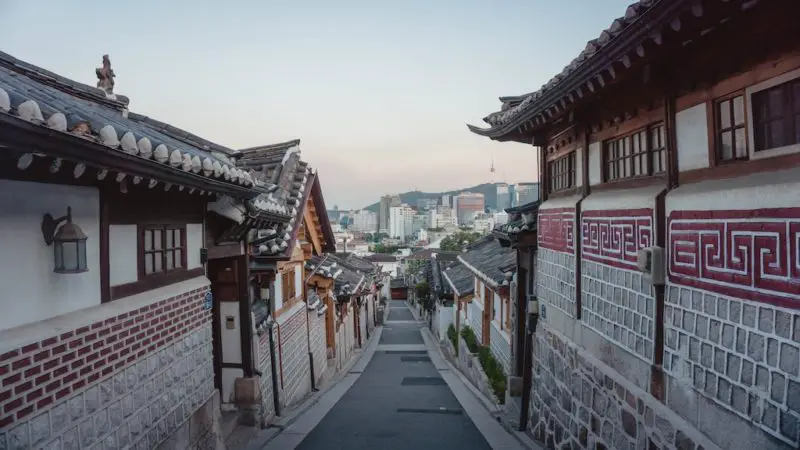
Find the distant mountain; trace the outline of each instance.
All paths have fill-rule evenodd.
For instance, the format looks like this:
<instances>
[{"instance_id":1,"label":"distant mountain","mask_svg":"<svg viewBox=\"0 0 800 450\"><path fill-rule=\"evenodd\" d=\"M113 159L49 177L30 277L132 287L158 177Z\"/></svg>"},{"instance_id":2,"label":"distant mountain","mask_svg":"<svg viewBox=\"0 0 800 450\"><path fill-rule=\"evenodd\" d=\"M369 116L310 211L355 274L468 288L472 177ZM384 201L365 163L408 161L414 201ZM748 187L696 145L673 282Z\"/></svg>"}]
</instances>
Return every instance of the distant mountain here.
<instances>
[{"instance_id":1,"label":"distant mountain","mask_svg":"<svg viewBox=\"0 0 800 450\"><path fill-rule=\"evenodd\" d=\"M444 195L457 195L463 192L475 192L484 194L485 206L489 208L496 208L497 202L497 189L495 183L486 183L475 186L458 190L436 193L432 193L417 191L412 191L399 194L401 201L416 208L418 200L425 198L436 199L440 199ZM364 209L378 213L380 201L364 207Z\"/></svg>"}]
</instances>

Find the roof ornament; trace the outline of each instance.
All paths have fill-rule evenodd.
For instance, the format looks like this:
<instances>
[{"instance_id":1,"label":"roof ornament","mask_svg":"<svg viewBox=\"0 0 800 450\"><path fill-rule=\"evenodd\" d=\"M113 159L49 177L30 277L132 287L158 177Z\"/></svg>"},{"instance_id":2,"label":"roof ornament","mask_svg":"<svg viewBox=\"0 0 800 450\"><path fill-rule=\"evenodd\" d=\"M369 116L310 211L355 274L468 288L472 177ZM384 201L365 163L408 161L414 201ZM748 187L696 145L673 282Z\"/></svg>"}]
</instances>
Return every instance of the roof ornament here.
<instances>
[{"instance_id":1,"label":"roof ornament","mask_svg":"<svg viewBox=\"0 0 800 450\"><path fill-rule=\"evenodd\" d=\"M115 74L112 68L109 56L106 53L103 57L103 67L95 69L98 80L97 87L101 89L105 92L107 97L115 97L113 90L115 82L114 83Z\"/></svg>"}]
</instances>

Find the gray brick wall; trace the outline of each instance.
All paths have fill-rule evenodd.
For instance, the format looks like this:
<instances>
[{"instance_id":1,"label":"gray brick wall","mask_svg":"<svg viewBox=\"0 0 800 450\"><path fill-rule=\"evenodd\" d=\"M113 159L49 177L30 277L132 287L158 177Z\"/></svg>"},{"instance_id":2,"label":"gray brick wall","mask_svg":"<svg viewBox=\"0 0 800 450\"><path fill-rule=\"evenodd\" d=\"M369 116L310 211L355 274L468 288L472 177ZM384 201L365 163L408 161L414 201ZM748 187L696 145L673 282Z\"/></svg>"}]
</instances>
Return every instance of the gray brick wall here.
<instances>
[{"instance_id":1,"label":"gray brick wall","mask_svg":"<svg viewBox=\"0 0 800 450\"><path fill-rule=\"evenodd\" d=\"M314 367L314 373L316 380L319 380L327 368L327 352L325 315L318 316L316 311L312 311L308 313L310 329L310 344L313 355Z\"/></svg>"},{"instance_id":2,"label":"gray brick wall","mask_svg":"<svg viewBox=\"0 0 800 450\"><path fill-rule=\"evenodd\" d=\"M274 395L272 381L272 377L271 356L269 342L269 333L273 333L273 339L277 342L275 331L267 329L263 334L259 336L259 357L258 366L261 373L260 379L261 401L261 415L263 420L267 421L271 419L275 413L274 402Z\"/></svg>"},{"instance_id":3,"label":"gray brick wall","mask_svg":"<svg viewBox=\"0 0 800 450\"><path fill-rule=\"evenodd\" d=\"M654 357L655 309L655 301L652 291L652 286L643 279L640 273L585 260L582 263L582 323L618 345L648 362L652 362Z\"/></svg>"},{"instance_id":4,"label":"gray brick wall","mask_svg":"<svg viewBox=\"0 0 800 450\"><path fill-rule=\"evenodd\" d=\"M199 328L173 343L106 378L70 395L45 412L32 416L30 420L16 423L6 434L0 432L0 449L42 448L70 450L104 448L153 449L166 440L215 394L212 356L211 327L210 323Z\"/></svg>"},{"instance_id":5,"label":"gray brick wall","mask_svg":"<svg viewBox=\"0 0 800 450\"><path fill-rule=\"evenodd\" d=\"M539 248L537 252L536 272L536 288L539 299L547 307L556 307L572 318L575 314L575 305L576 291L575 282L576 278L575 269L575 255L543 248Z\"/></svg>"},{"instance_id":6,"label":"gray brick wall","mask_svg":"<svg viewBox=\"0 0 800 450\"><path fill-rule=\"evenodd\" d=\"M693 387L696 392L794 448L800 444L800 312L718 295L701 290L669 284L665 304L665 355L664 368L671 376Z\"/></svg>"},{"instance_id":7,"label":"gray brick wall","mask_svg":"<svg viewBox=\"0 0 800 450\"><path fill-rule=\"evenodd\" d=\"M469 323L467 324L473 331L479 343L482 342L482 317L483 311L475 303L480 301L480 298L476 297L467 306L469 309L468 313L468 317Z\"/></svg>"},{"instance_id":8,"label":"gray brick wall","mask_svg":"<svg viewBox=\"0 0 800 450\"><path fill-rule=\"evenodd\" d=\"M495 358L502 363L505 371L508 375L511 361L511 351L509 337L503 337L500 330L492 323L490 326L490 349Z\"/></svg>"},{"instance_id":9,"label":"gray brick wall","mask_svg":"<svg viewBox=\"0 0 800 450\"><path fill-rule=\"evenodd\" d=\"M290 405L300 400L309 392L311 387L308 351L307 320L305 303L301 301L301 306L286 313L292 316L279 318L279 328L282 373L283 378L282 387L285 405Z\"/></svg>"},{"instance_id":10,"label":"gray brick wall","mask_svg":"<svg viewBox=\"0 0 800 450\"><path fill-rule=\"evenodd\" d=\"M598 449L650 449L654 448L714 450L718 448L665 406L618 374L580 349L573 343L547 329L546 325L536 332L534 346L534 375L531 405L531 424L534 437L547 448Z\"/></svg>"}]
</instances>

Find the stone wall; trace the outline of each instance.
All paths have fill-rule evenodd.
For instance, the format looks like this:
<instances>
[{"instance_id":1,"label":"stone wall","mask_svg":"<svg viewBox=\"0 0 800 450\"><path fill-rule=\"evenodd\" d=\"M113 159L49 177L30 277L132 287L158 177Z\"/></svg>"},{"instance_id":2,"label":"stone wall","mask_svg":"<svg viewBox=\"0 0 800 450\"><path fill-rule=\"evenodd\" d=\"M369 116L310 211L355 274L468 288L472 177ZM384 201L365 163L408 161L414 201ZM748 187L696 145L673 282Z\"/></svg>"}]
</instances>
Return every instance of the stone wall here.
<instances>
[{"instance_id":1,"label":"stone wall","mask_svg":"<svg viewBox=\"0 0 800 450\"><path fill-rule=\"evenodd\" d=\"M800 380L798 376L800 361L800 312L793 310L749 302L709 292L670 284L665 307L665 370L669 376L668 403L715 440L733 445L737 442L751 442L752 448L797 448L800 417ZM708 410L712 406L719 407L748 423L736 430L716 427L708 418L715 417L720 420L726 417ZM752 427L759 427L779 442L759 438L757 433L741 434Z\"/></svg>"},{"instance_id":2,"label":"stone wall","mask_svg":"<svg viewBox=\"0 0 800 450\"><path fill-rule=\"evenodd\" d=\"M719 448L675 413L576 345L545 326L538 329L535 335L533 388L531 406L531 424L534 437L550 448L613 449L642 449L665 448L714 450Z\"/></svg>"},{"instance_id":3,"label":"stone wall","mask_svg":"<svg viewBox=\"0 0 800 450\"><path fill-rule=\"evenodd\" d=\"M470 352L463 338L459 337L459 349L457 355L452 343L449 339L444 339L444 345L445 353L448 358L484 396L492 401L495 405L499 405L499 402L491 387L489 380L482 367L479 360L478 355Z\"/></svg>"},{"instance_id":4,"label":"stone wall","mask_svg":"<svg viewBox=\"0 0 800 450\"><path fill-rule=\"evenodd\" d=\"M655 316L655 300L652 287L639 273L614 267L584 259L582 263L582 289L581 294L582 324L644 360L652 363L654 354Z\"/></svg>"},{"instance_id":5,"label":"stone wall","mask_svg":"<svg viewBox=\"0 0 800 450\"><path fill-rule=\"evenodd\" d=\"M275 414L274 401L274 392L272 380L271 354L269 341L270 333L272 333L274 342L277 342L276 330L267 329L258 337L259 355L258 367L261 374L259 382L261 393L261 425L266 426Z\"/></svg>"},{"instance_id":6,"label":"stone wall","mask_svg":"<svg viewBox=\"0 0 800 450\"><path fill-rule=\"evenodd\" d=\"M497 361L501 363L507 375L509 372L511 361L511 351L510 336L506 333L500 330L496 322L492 321L490 325L490 349Z\"/></svg>"},{"instance_id":7,"label":"stone wall","mask_svg":"<svg viewBox=\"0 0 800 450\"><path fill-rule=\"evenodd\" d=\"M283 393L282 404L287 405L292 404L303 398L311 389L310 368L309 364L308 347L307 311L305 302L299 302L277 318L277 325L278 347L280 351L280 369L279 373L281 389Z\"/></svg>"},{"instance_id":8,"label":"stone wall","mask_svg":"<svg viewBox=\"0 0 800 450\"><path fill-rule=\"evenodd\" d=\"M468 311L467 315L468 323L464 324L471 328L477 339L478 343L482 343L482 318L483 310L479 304L479 299L476 298L467 304Z\"/></svg>"},{"instance_id":9,"label":"stone wall","mask_svg":"<svg viewBox=\"0 0 800 450\"><path fill-rule=\"evenodd\" d=\"M320 314L316 311L308 311L309 333L310 345L313 358L315 382L319 382L324 375L327 368L327 355L326 328L325 313Z\"/></svg>"},{"instance_id":10,"label":"stone wall","mask_svg":"<svg viewBox=\"0 0 800 450\"><path fill-rule=\"evenodd\" d=\"M173 448L182 449L199 443L213 447L217 443L218 408L200 415L204 427L184 427L186 423L215 396L212 351L210 311L205 310L203 300L208 289L206 280L203 286L168 298L153 301L124 313L74 329L62 330L55 328L53 336L4 353L0 357L0 412L0 448L41 448L86 449L98 445L108 448L155 448L173 435L182 437ZM193 431L183 436L189 428Z\"/></svg>"}]
</instances>

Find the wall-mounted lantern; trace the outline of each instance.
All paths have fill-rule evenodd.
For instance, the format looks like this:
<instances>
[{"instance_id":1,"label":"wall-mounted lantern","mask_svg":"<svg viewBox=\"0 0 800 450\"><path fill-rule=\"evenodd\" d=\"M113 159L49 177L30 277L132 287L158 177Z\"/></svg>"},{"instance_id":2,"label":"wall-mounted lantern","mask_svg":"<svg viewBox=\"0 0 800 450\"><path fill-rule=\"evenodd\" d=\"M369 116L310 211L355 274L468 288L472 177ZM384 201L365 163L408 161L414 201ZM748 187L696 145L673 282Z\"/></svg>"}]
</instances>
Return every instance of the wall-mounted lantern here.
<instances>
[{"instance_id":1,"label":"wall-mounted lantern","mask_svg":"<svg viewBox=\"0 0 800 450\"><path fill-rule=\"evenodd\" d=\"M86 242L87 236L80 227L72 222L71 208L67 207L67 215L55 219L48 212L44 215L41 226L42 231L45 242L48 246L53 245L54 259L54 272L64 274L88 272ZM63 221L67 222L59 227Z\"/></svg>"}]
</instances>

